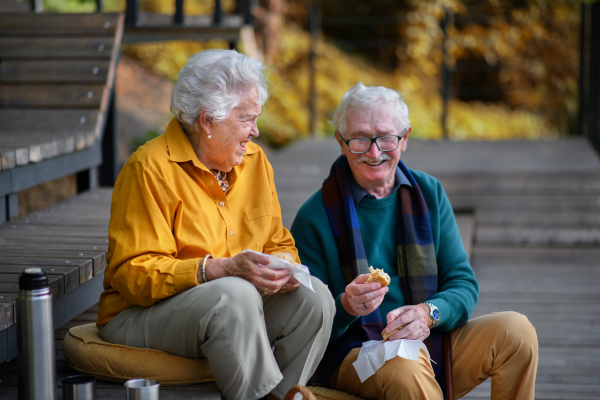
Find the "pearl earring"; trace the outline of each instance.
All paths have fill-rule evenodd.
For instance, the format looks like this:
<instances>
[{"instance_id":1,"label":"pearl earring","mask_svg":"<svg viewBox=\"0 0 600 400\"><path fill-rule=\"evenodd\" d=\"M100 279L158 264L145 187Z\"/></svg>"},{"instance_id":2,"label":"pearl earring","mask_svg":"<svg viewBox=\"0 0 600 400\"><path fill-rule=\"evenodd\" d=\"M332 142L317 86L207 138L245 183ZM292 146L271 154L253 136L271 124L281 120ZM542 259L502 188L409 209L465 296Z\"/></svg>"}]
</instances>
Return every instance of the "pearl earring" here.
<instances>
[{"instance_id":1,"label":"pearl earring","mask_svg":"<svg viewBox=\"0 0 600 400\"><path fill-rule=\"evenodd\" d=\"M211 139L212 138L211 134L208 134L208 139Z\"/></svg>"}]
</instances>

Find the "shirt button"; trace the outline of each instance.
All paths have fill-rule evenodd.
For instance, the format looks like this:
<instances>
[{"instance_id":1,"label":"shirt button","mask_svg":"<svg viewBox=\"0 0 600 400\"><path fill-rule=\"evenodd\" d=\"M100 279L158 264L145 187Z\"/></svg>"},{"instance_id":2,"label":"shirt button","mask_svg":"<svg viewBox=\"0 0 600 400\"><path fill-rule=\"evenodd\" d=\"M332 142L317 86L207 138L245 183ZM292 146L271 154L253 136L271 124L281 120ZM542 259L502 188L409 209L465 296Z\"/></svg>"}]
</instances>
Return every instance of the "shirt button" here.
<instances>
[{"instance_id":1,"label":"shirt button","mask_svg":"<svg viewBox=\"0 0 600 400\"><path fill-rule=\"evenodd\" d=\"M219 204L222 208L225 204L222 200Z\"/></svg>"},{"instance_id":2,"label":"shirt button","mask_svg":"<svg viewBox=\"0 0 600 400\"><path fill-rule=\"evenodd\" d=\"M233 236L234 232L233 231L229 231L229 235L232 236Z\"/></svg>"}]
</instances>

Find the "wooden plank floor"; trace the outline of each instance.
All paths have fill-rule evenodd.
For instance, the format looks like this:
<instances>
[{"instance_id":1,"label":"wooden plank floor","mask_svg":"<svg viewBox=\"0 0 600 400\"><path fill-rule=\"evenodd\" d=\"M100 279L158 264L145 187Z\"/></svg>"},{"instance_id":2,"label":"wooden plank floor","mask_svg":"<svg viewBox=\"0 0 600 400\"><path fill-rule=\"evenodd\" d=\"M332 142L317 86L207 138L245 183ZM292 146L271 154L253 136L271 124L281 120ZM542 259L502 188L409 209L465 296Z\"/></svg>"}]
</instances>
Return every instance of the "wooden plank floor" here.
<instances>
[{"instance_id":1,"label":"wooden plank floor","mask_svg":"<svg viewBox=\"0 0 600 400\"><path fill-rule=\"evenodd\" d=\"M457 214L462 236L474 229L471 259L481 290L480 300L472 318L495 311L513 310L525 314L536 328L540 347L540 356L536 388L536 399L600 399L600 325L594 312L600 305L600 160L585 139L575 138L540 142L487 142L411 141L402 158L409 168L428 172L441 180L455 210L472 212L475 220L469 220L468 214ZM329 172L330 166L340 153L338 144L331 139L302 141L271 156L285 226L290 227L298 208L319 188ZM489 379L465 397L469 399L490 399Z\"/></svg>"}]
</instances>

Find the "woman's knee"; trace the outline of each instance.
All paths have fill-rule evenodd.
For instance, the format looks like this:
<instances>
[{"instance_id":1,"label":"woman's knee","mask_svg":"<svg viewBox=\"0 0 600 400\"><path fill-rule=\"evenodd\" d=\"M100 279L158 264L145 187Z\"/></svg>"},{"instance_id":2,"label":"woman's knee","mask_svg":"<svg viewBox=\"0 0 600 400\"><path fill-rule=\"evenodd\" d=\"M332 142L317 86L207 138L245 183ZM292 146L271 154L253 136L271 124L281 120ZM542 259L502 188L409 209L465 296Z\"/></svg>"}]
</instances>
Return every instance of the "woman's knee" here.
<instances>
[{"instance_id":1,"label":"woman's knee","mask_svg":"<svg viewBox=\"0 0 600 400\"><path fill-rule=\"evenodd\" d=\"M311 282L316 292L317 296L313 296L313 308L319 306L323 311L325 317L333 319L336 311L335 302L328 287L319 279L311 276Z\"/></svg>"},{"instance_id":2,"label":"woman's knee","mask_svg":"<svg viewBox=\"0 0 600 400\"><path fill-rule=\"evenodd\" d=\"M207 303L211 309L232 311L242 315L257 312L262 312L262 300L260 295L254 285L243 279L234 277L225 277L200 285L200 289L205 290L202 296L203 301Z\"/></svg>"},{"instance_id":3,"label":"woman's knee","mask_svg":"<svg viewBox=\"0 0 600 400\"><path fill-rule=\"evenodd\" d=\"M317 278L311 276L311 280L314 292L303 286L296 290L288 294L279 295L269 300L273 308L267 306L267 320L282 310L286 310L283 315L288 315L286 325L290 326L304 326L307 331L320 330L324 329L330 332L335 312L335 304L330 293L328 288ZM293 310L293 314L289 315L289 310Z\"/></svg>"},{"instance_id":4,"label":"woman's knee","mask_svg":"<svg viewBox=\"0 0 600 400\"><path fill-rule=\"evenodd\" d=\"M313 292L304 287L300 290L296 290L295 303L293 306L298 316L302 319L308 321L323 321L325 326L331 326L335 312L335 303L329 290L318 278L311 277L311 281L315 292Z\"/></svg>"}]
</instances>

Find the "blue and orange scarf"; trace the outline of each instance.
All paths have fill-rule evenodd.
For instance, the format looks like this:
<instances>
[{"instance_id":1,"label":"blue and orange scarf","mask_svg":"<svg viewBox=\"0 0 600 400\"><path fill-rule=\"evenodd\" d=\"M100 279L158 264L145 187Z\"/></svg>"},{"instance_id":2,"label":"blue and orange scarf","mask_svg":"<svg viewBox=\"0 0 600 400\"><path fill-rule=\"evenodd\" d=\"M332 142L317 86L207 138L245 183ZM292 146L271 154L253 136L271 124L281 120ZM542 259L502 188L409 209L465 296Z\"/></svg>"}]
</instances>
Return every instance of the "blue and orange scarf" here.
<instances>
[{"instance_id":1,"label":"blue and orange scarf","mask_svg":"<svg viewBox=\"0 0 600 400\"><path fill-rule=\"evenodd\" d=\"M401 287L406 305L415 305L425 302L437 292L438 285L437 266L430 219L427 207L419 187L411 173L400 160L399 167L413 187L403 185L399 188L400 210L398 214L396 242L397 264ZM340 156L332 166L329 177L323 182L322 195L326 211L338 251L340 261L347 283L352 282L355 277L369 272L358 219L351 188L352 173L345 156ZM367 316L361 317L359 326L354 325L339 338L329 344L320 369L320 378L326 380L341 363L350 350L361 346L363 342L370 340L382 340L381 333L384 328L378 308ZM443 391L446 387L442 361L443 355L441 332L433 332L425 341L432 359L437 363L433 365L436 378Z\"/></svg>"}]
</instances>

